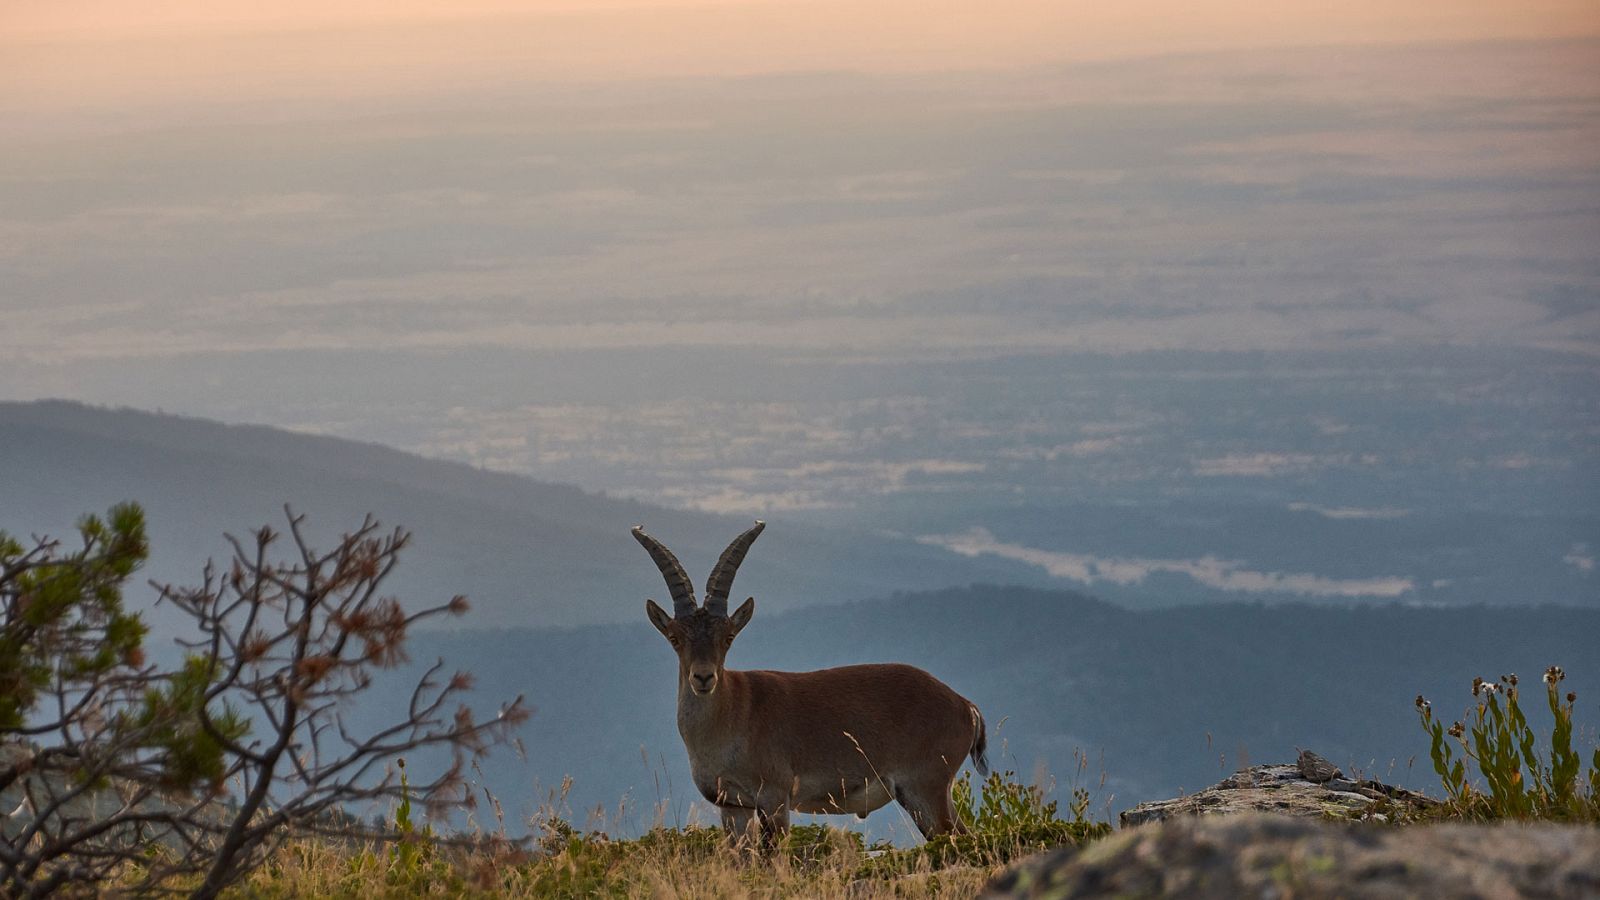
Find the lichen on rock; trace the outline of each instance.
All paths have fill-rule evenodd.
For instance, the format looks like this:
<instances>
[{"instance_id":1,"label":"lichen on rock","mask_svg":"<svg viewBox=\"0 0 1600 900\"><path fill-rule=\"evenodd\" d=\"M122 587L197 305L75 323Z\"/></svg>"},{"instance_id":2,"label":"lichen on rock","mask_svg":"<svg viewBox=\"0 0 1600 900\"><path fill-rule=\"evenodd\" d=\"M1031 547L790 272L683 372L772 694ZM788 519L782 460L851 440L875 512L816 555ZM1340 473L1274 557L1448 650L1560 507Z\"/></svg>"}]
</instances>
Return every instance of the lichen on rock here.
<instances>
[{"instance_id":1,"label":"lichen on rock","mask_svg":"<svg viewBox=\"0 0 1600 900\"><path fill-rule=\"evenodd\" d=\"M1041 898L1174 897L1220 900L1241 897L1320 898L1346 897L1459 899L1496 897L1589 898L1600 896L1600 832L1589 826L1515 823L1388 826L1247 811L1227 816L1182 816L1125 830L1081 848L1065 848L1030 858L992 881L980 896Z\"/></svg>"},{"instance_id":2,"label":"lichen on rock","mask_svg":"<svg viewBox=\"0 0 1600 900\"><path fill-rule=\"evenodd\" d=\"M1420 810L1438 802L1419 794L1372 780L1350 780L1338 773L1321 782L1309 780L1300 764L1286 765L1262 765L1240 770L1212 787L1187 796L1143 803L1121 813L1120 822L1124 828L1185 815L1229 815L1249 811L1271 812L1285 815L1317 818L1358 819L1387 816L1394 806Z\"/></svg>"}]
</instances>

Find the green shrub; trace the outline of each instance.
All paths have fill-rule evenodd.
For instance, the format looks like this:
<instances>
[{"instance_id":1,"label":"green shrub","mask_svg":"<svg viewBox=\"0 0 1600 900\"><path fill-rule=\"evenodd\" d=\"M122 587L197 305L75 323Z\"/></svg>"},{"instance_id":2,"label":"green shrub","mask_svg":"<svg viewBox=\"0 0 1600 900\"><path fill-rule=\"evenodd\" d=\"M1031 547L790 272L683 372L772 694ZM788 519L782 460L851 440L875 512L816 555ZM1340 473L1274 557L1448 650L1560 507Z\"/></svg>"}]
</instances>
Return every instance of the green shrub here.
<instances>
[{"instance_id":1,"label":"green shrub","mask_svg":"<svg viewBox=\"0 0 1600 900\"><path fill-rule=\"evenodd\" d=\"M613 840L601 832L581 832L563 819L557 818L542 822L543 832L537 843L537 858L515 873L519 891L535 896L568 897L628 897L637 867L671 861L675 867L708 860L728 852L720 829L693 826L682 829L655 828L634 840Z\"/></svg>"},{"instance_id":2,"label":"green shrub","mask_svg":"<svg viewBox=\"0 0 1600 900\"><path fill-rule=\"evenodd\" d=\"M1553 725L1549 743L1542 748L1520 705L1518 676L1504 675L1496 683L1475 677L1472 690L1475 701L1464 722L1456 721L1446 729L1443 720L1434 718L1430 703L1420 695L1415 699L1422 727L1430 735L1430 757L1449 800L1442 808L1443 815L1479 819L1510 818L1600 822L1600 748L1595 749L1587 777L1582 777L1580 753L1573 746L1573 712L1576 695L1570 692L1563 697L1559 686L1566 676L1559 666L1550 666L1543 678ZM1477 768L1479 783L1469 777L1469 763Z\"/></svg>"},{"instance_id":3,"label":"green shrub","mask_svg":"<svg viewBox=\"0 0 1600 900\"><path fill-rule=\"evenodd\" d=\"M114 505L105 517L87 515L77 523L82 546L69 553L56 541L44 541L31 548L0 531L0 669L0 735L22 730L42 696L48 696L53 687L69 694L95 688L116 670L133 671L143 664L142 641L147 629L138 614L124 610L122 590L127 578L145 562L148 550L143 511L135 504Z\"/></svg>"},{"instance_id":4,"label":"green shrub","mask_svg":"<svg viewBox=\"0 0 1600 900\"><path fill-rule=\"evenodd\" d=\"M225 701L217 711L208 706L207 693L216 682L216 666L203 656L189 655L182 668L171 673L165 682L148 687L136 714L128 716L127 721L143 735L142 743L163 752L166 786L180 786L203 783L220 792L227 763L226 744L240 741L249 731L249 721ZM202 709L211 722L210 730L202 725Z\"/></svg>"},{"instance_id":5,"label":"green shrub","mask_svg":"<svg viewBox=\"0 0 1600 900\"><path fill-rule=\"evenodd\" d=\"M784 853L792 864L803 865L848 857L860 857L866 850L865 840L861 833L852 830L835 828L820 824L801 824L792 826L779 848L779 852Z\"/></svg>"},{"instance_id":6,"label":"green shrub","mask_svg":"<svg viewBox=\"0 0 1600 900\"><path fill-rule=\"evenodd\" d=\"M891 850L872 862L879 868L903 869L908 861L922 856L935 866L957 864L996 865L1052 847L1081 843L1110 833L1110 824L1091 820L1087 815L1091 795L1081 787L1073 789L1066 819L1059 814L1059 801L1047 800L1044 788L1015 781L1014 772L992 772L975 790L969 773L964 773L953 787L953 801L965 832L938 836L919 846L905 850Z\"/></svg>"}]
</instances>

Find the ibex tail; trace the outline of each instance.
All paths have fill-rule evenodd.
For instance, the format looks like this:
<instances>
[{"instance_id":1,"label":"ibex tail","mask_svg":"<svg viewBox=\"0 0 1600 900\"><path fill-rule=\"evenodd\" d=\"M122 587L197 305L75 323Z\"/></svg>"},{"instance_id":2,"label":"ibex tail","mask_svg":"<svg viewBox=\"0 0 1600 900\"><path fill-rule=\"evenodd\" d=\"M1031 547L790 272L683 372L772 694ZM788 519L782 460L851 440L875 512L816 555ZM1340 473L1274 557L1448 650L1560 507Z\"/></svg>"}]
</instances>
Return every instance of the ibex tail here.
<instances>
[{"instance_id":1,"label":"ibex tail","mask_svg":"<svg viewBox=\"0 0 1600 900\"><path fill-rule=\"evenodd\" d=\"M987 740L985 723L981 713L976 706L969 704L969 708L975 727L975 735L969 753L975 768L980 775L987 777L989 773L988 763L986 757Z\"/></svg>"}]
</instances>

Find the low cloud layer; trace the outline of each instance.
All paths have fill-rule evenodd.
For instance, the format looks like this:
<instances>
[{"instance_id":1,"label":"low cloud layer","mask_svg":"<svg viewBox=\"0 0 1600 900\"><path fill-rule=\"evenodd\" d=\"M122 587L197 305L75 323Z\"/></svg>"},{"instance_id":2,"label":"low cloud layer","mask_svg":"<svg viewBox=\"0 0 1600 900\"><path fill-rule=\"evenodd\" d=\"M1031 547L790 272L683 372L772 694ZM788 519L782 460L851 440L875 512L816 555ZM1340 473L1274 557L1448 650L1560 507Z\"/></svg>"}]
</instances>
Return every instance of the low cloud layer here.
<instances>
[{"instance_id":1,"label":"low cloud layer","mask_svg":"<svg viewBox=\"0 0 1600 900\"><path fill-rule=\"evenodd\" d=\"M1312 512L1329 519L1340 520L1385 520L1402 518L1412 514L1410 510L1397 507L1361 507L1349 506L1329 507L1306 502L1294 502L1287 505L1290 511L1301 512Z\"/></svg>"},{"instance_id":2,"label":"low cloud layer","mask_svg":"<svg viewBox=\"0 0 1600 900\"><path fill-rule=\"evenodd\" d=\"M1397 598L1414 591L1415 581L1408 577L1381 577L1358 579L1341 579L1303 573L1266 572L1246 568L1246 563L1209 556L1192 559L1103 558L1091 555L1043 550L997 540L987 529L979 527L960 534L925 536L918 540L969 557L990 555L1040 566L1052 576L1091 585L1101 581L1122 586L1137 585L1156 572L1185 575L1201 585L1220 590L1247 593L1266 593L1335 598Z\"/></svg>"}]
</instances>

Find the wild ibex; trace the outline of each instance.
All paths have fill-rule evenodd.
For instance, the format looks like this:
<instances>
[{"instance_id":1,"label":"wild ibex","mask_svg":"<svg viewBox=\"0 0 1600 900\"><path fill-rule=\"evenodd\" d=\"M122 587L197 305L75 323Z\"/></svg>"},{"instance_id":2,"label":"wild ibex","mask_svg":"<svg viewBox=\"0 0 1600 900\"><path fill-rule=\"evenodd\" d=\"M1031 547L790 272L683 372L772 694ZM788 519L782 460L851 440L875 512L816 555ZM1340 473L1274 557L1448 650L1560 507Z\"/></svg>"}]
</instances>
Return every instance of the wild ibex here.
<instances>
[{"instance_id":1,"label":"wild ibex","mask_svg":"<svg viewBox=\"0 0 1600 900\"><path fill-rule=\"evenodd\" d=\"M706 583L704 605L697 607L692 584L675 555L637 526L632 531L664 575L675 609L671 617L651 599L645 603L650 622L668 639L678 656L677 719L697 789L721 811L724 828L735 841L758 833L763 845L788 828L789 813L853 813L862 817L896 799L926 837L962 829L952 807L951 788L964 758L970 754L977 771L987 775L985 723L977 707L924 670L901 664L854 665L809 672L737 671L723 667L727 650L754 613L754 597L728 615L729 596L736 570L765 525L759 521L727 546Z\"/></svg>"}]
</instances>

